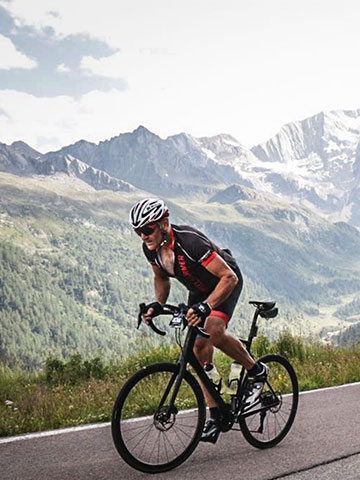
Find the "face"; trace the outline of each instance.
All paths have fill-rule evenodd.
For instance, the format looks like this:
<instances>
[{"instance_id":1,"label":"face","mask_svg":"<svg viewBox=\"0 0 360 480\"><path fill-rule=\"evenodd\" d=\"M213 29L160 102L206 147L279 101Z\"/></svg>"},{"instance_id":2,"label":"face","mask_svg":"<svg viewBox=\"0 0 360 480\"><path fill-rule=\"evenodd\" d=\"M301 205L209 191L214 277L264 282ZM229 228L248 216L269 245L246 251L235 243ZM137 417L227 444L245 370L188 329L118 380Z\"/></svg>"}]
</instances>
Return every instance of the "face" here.
<instances>
[{"instance_id":1,"label":"face","mask_svg":"<svg viewBox=\"0 0 360 480\"><path fill-rule=\"evenodd\" d=\"M155 223L153 224L149 224L139 229L135 230L137 234L141 237L142 240L146 245L149 250L156 250L160 245L163 239L159 224Z\"/></svg>"}]
</instances>

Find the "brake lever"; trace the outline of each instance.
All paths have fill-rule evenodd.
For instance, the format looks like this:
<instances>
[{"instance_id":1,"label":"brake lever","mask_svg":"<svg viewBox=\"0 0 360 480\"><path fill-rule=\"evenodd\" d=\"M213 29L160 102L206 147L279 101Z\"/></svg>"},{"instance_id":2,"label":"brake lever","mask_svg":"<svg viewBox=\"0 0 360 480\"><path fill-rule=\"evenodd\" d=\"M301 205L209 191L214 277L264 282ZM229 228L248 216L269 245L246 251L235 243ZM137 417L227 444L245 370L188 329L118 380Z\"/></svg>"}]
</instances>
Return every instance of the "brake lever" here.
<instances>
[{"instance_id":1,"label":"brake lever","mask_svg":"<svg viewBox=\"0 0 360 480\"><path fill-rule=\"evenodd\" d=\"M181 313L183 314L182 319L182 330L184 331L188 324L188 322L186 318L186 314L189 308L186 304L182 303L178 305Z\"/></svg>"},{"instance_id":2,"label":"brake lever","mask_svg":"<svg viewBox=\"0 0 360 480\"><path fill-rule=\"evenodd\" d=\"M141 303L140 305L139 303L139 309L138 320L137 329L139 329L143 319L143 314L145 314L147 310L146 304L145 303ZM162 336L166 335L166 332L159 329L155 326L151 318L150 320L148 323L148 324L153 331L158 334Z\"/></svg>"},{"instance_id":3,"label":"brake lever","mask_svg":"<svg viewBox=\"0 0 360 480\"><path fill-rule=\"evenodd\" d=\"M140 305L139 303L139 312L138 317L137 328L138 330L141 324L143 319L142 315L146 312L146 305L145 303L141 303Z\"/></svg>"}]
</instances>

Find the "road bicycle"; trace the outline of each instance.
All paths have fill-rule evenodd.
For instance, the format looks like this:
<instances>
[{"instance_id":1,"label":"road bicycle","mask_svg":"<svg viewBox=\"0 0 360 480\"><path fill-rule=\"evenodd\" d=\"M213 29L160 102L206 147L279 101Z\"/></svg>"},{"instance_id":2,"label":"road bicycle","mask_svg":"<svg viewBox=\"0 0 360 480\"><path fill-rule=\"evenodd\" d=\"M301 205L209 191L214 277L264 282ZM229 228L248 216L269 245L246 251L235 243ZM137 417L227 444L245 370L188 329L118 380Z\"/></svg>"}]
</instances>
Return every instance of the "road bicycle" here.
<instances>
[{"instance_id":1,"label":"road bicycle","mask_svg":"<svg viewBox=\"0 0 360 480\"><path fill-rule=\"evenodd\" d=\"M184 305L165 305L161 314L173 315L169 326L175 328L175 337L181 349L180 357L177 363L158 363L143 367L128 379L121 389L114 405L112 419L112 434L114 443L119 454L131 467L146 473L158 473L170 470L180 465L192 454L199 443L206 419L206 408L203 394L198 379L202 382L218 406L221 415L220 422L222 432L236 429L241 431L246 440L255 447L263 449L275 446L288 434L296 415L299 394L297 378L293 367L285 357L277 354L268 354L258 359L269 367L269 373L262 392L256 401L248 407L244 399L244 393L247 383L246 369L242 368L238 382L236 393L229 396L229 401L221 394L218 387L209 378L193 352L193 347L197 335L210 337L201 327L187 326L186 315L188 307ZM257 320L259 316L266 319L275 318L279 312L274 302L249 301L256 307L247 341L240 338L251 355L251 345L258 332ZM138 327L146 309L145 304L141 304L140 309ZM165 334L151 321L149 325L157 333L161 335ZM181 331L188 327L183 344Z\"/></svg>"}]
</instances>

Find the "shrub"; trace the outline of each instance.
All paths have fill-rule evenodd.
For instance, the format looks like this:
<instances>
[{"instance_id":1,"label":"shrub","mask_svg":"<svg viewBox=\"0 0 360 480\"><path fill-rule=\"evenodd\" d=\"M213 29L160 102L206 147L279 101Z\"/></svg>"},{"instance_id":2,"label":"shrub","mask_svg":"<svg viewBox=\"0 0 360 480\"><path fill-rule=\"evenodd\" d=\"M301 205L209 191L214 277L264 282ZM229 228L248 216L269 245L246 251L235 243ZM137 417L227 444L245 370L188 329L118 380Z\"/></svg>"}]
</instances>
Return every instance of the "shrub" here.
<instances>
[{"instance_id":1,"label":"shrub","mask_svg":"<svg viewBox=\"0 0 360 480\"><path fill-rule=\"evenodd\" d=\"M98 356L93 359L83 361L81 354L76 354L71 356L67 362L56 359L47 359L45 366L45 377L46 381L49 385L64 384L69 384L74 385L91 378L97 379L99 380L104 378L108 371L108 367L105 367L102 361Z\"/></svg>"},{"instance_id":2,"label":"shrub","mask_svg":"<svg viewBox=\"0 0 360 480\"><path fill-rule=\"evenodd\" d=\"M280 333L279 337L275 343L275 350L282 355L290 359L298 359L299 361L303 361L305 356L305 352L304 343L300 336L293 336L290 331L287 329Z\"/></svg>"}]
</instances>

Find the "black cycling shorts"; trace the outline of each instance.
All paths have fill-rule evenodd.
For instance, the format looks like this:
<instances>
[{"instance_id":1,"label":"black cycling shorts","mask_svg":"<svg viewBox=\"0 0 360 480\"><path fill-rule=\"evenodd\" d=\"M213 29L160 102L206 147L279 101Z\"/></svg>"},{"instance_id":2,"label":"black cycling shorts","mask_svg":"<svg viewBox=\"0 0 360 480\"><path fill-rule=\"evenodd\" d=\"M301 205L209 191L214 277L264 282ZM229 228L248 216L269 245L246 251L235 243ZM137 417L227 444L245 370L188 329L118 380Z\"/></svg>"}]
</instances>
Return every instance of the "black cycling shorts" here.
<instances>
[{"instance_id":1,"label":"black cycling shorts","mask_svg":"<svg viewBox=\"0 0 360 480\"><path fill-rule=\"evenodd\" d=\"M222 318L227 325L231 318L239 297L242 290L243 284L243 279L241 274L240 269L236 269L235 272L239 280L237 284L234 289L226 300L222 304L218 305L215 309L211 311L210 315ZM188 304L190 307L195 304L203 301L210 295L197 292L190 292L188 298Z\"/></svg>"}]
</instances>

